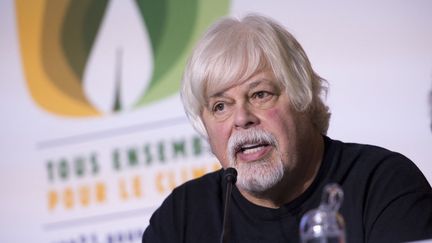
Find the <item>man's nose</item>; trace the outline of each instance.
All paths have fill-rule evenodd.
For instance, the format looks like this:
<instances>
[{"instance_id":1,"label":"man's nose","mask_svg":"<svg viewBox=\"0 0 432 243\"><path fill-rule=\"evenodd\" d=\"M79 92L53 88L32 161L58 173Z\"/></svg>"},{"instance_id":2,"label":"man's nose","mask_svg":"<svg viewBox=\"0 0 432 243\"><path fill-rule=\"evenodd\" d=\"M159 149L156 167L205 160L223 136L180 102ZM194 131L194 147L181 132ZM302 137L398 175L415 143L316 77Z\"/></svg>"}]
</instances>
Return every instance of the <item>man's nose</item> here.
<instances>
[{"instance_id":1,"label":"man's nose","mask_svg":"<svg viewBox=\"0 0 432 243\"><path fill-rule=\"evenodd\" d=\"M234 117L234 124L235 128L239 128L246 129L255 126L259 124L259 119L254 112L252 107L250 107L248 103L244 104L241 104L236 107Z\"/></svg>"}]
</instances>

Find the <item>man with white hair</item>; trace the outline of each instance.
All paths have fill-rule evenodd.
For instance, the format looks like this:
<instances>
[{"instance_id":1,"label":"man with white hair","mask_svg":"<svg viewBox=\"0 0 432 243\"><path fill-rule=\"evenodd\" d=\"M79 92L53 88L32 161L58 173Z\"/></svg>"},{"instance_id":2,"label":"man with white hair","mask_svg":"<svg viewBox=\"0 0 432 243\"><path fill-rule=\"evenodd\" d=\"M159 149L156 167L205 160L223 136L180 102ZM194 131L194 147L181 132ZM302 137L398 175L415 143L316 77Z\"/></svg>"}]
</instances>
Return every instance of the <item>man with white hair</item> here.
<instances>
[{"instance_id":1,"label":"man with white hair","mask_svg":"<svg viewBox=\"0 0 432 243\"><path fill-rule=\"evenodd\" d=\"M208 140L214 154L222 164L222 169L186 183L176 188L152 217L143 237L143 242L201 242L219 242L223 226L226 186L223 175L225 168L232 167L238 171L237 183L233 190L229 210L229 236L232 242L299 242L299 223L302 216L311 209L318 207L324 186L330 183L338 183L344 191L345 199L339 212L345 218L347 242L396 242L432 238L432 191L430 185L416 166L403 155L374 146L339 142L326 136L330 115L329 110L323 101L326 90L326 82L314 72L303 49L293 36L273 20L259 15L249 15L242 19L223 18L212 26L197 45L186 67L182 83L181 94L186 113L195 129Z\"/></svg>"}]
</instances>

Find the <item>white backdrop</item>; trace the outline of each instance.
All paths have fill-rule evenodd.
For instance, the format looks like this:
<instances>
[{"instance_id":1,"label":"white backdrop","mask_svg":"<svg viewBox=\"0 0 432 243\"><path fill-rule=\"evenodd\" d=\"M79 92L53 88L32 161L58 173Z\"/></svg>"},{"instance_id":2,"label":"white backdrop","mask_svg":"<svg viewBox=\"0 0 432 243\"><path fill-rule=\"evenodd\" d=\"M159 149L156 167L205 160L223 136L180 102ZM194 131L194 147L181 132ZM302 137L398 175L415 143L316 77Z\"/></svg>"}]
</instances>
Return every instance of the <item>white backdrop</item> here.
<instances>
[{"instance_id":1,"label":"white backdrop","mask_svg":"<svg viewBox=\"0 0 432 243\"><path fill-rule=\"evenodd\" d=\"M184 116L177 93L142 109L94 118L74 118L54 115L43 110L33 101L25 80L19 45L14 5L13 1L1 0L0 6L0 242L80 242L85 239L89 242L140 242L139 237L150 215L173 186L204 172L214 170L216 162L203 145L203 153L195 154L197 138ZM345 1L341 0L299 1L276 0L268 1L237 0L230 3L229 15L242 16L250 12L257 12L276 18L295 35L306 51L317 73L329 81L330 87L328 99L332 114L328 135L334 139L379 145L404 154L416 163L428 179L432 183L432 159L431 104L427 101L432 86L432 2L428 0ZM86 165L84 175L71 174L61 177L61 159L73 161L80 157ZM128 151L138 151L138 165L127 165ZM173 153L171 145L180 141L185 155ZM76 196L83 190L89 190L91 195L87 203ZM114 169L115 152L120 156L121 169ZM92 170L92 156L97 156L98 171ZM153 156L153 164L143 162L149 155ZM165 159L160 157L160 150L165 148ZM66 200L71 190L75 200ZM57 201L49 195L53 192L57 193ZM99 189L106 193L105 197L97 194ZM101 183L106 190L98 188Z\"/></svg>"}]
</instances>

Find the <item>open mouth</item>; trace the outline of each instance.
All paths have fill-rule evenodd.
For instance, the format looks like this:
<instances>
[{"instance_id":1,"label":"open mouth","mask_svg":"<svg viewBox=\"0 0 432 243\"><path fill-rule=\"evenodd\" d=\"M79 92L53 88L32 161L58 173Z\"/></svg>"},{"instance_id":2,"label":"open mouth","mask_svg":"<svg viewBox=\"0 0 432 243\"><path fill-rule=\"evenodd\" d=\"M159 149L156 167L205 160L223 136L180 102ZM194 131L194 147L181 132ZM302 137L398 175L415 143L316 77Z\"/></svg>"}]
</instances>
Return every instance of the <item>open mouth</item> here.
<instances>
[{"instance_id":1,"label":"open mouth","mask_svg":"<svg viewBox=\"0 0 432 243\"><path fill-rule=\"evenodd\" d=\"M250 143L240 144L240 145L236 147L235 153L236 161L241 162L239 161L248 162L257 161L262 159L267 156L269 152L270 152L272 147L270 143L262 142L258 143Z\"/></svg>"},{"instance_id":2,"label":"open mouth","mask_svg":"<svg viewBox=\"0 0 432 243\"><path fill-rule=\"evenodd\" d=\"M236 153L251 154L257 152L261 150L270 145L271 144L265 143L258 143L254 144L248 144L240 145L236 151L238 152Z\"/></svg>"},{"instance_id":3,"label":"open mouth","mask_svg":"<svg viewBox=\"0 0 432 243\"><path fill-rule=\"evenodd\" d=\"M277 150L277 144L276 140L273 135L269 133L262 130L255 129L255 130L246 131L242 133L237 133L230 137L228 144L228 152L230 156L230 160L234 163L243 162L249 162L258 161L270 156L273 152Z\"/></svg>"}]
</instances>

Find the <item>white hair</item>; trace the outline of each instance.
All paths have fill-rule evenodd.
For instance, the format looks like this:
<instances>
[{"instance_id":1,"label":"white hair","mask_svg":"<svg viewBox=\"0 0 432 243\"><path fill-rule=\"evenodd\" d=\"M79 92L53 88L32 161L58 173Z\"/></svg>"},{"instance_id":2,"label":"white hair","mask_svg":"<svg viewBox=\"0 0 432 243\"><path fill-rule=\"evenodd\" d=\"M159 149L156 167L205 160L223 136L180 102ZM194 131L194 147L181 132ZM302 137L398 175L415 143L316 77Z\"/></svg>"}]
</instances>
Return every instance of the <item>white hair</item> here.
<instances>
[{"instance_id":1,"label":"white hair","mask_svg":"<svg viewBox=\"0 0 432 243\"><path fill-rule=\"evenodd\" d=\"M213 24L198 43L189 59L183 76L181 88L181 96L185 111L193 126L202 136L208 137L201 116L203 107L206 103L206 90L212 88L227 87L235 83L243 81L257 73L267 69L272 70L276 78L284 87L294 108L301 112L309 112L312 123L322 134L326 134L328 128L330 115L329 110L322 100L327 91L326 82L314 72L308 59L302 47L290 33L274 21L266 17L255 15L249 15L241 20L225 17Z\"/></svg>"}]
</instances>

